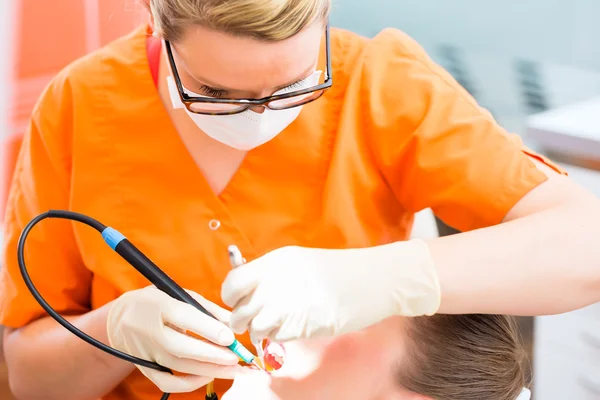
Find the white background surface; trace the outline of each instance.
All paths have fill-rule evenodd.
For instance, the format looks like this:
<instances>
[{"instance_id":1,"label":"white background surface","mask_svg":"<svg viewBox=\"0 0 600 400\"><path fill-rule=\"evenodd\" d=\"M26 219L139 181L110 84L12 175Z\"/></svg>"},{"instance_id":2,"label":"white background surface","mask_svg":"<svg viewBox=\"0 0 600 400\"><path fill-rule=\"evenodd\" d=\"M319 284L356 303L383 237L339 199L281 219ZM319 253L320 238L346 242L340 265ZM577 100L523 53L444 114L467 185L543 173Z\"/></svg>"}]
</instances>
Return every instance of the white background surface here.
<instances>
[{"instance_id":1,"label":"white background surface","mask_svg":"<svg viewBox=\"0 0 600 400\"><path fill-rule=\"evenodd\" d=\"M0 142L7 134L6 126L8 125L8 112L9 108L8 103L11 96L12 59L14 35L13 33L14 13L14 0L0 0Z\"/></svg>"},{"instance_id":2,"label":"white background surface","mask_svg":"<svg viewBox=\"0 0 600 400\"><path fill-rule=\"evenodd\" d=\"M600 96L584 102L576 103L556 109L549 110L546 112L530 116L527 121L528 128L549 132L552 132L566 136L577 137L596 141L600 141Z\"/></svg>"}]
</instances>

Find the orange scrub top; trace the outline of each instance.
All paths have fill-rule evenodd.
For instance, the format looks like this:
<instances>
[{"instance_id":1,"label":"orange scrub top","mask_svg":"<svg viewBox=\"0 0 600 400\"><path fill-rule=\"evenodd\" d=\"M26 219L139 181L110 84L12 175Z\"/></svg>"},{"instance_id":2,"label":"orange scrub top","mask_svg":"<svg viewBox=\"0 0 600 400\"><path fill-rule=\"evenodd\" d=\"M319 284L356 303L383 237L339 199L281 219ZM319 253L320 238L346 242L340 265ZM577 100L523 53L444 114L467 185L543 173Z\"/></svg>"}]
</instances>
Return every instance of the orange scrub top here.
<instances>
[{"instance_id":1,"label":"orange scrub top","mask_svg":"<svg viewBox=\"0 0 600 400\"><path fill-rule=\"evenodd\" d=\"M49 209L67 209L87 214L122 232L182 286L220 304L220 286L230 268L226 247L235 243L249 261L285 245L337 248L371 246L409 238L414 213L429 206L445 223L464 231L500 223L509 210L528 192L546 179L526 154L519 137L507 134L444 70L431 61L420 46L403 33L388 28L370 40L343 30L331 30L331 47L334 85L322 98L305 106L298 119L273 140L249 152L233 179L219 196L215 196L171 123L151 76L146 45L148 27L143 27L67 67L49 84L34 110L17 165L5 220L5 237L0 284L0 324L17 328L46 315L27 290L19 273L16 254L17 240L26 222ZM99 234L85 225L58 220L45 220L32 231L26 246L26 263L36 287L55 309L65 314L83 313L101 306L127 291L148 286L148 282L105 244ZM106 399L159 399L159 390L136 370ZM204 390L194 394L172 395L176 399L203 399ZM217 382L221 394L229 382Z\"/></svg>"}]
</instances>

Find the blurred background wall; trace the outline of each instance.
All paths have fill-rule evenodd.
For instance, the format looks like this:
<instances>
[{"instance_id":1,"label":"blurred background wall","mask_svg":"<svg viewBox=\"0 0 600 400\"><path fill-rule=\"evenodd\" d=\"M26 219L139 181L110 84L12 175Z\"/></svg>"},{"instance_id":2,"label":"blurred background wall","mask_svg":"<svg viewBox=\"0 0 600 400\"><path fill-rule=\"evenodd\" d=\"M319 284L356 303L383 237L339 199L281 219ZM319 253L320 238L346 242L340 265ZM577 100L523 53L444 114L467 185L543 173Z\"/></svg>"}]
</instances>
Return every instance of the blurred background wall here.
<instances>
[{"instance_id":1,"label":"blurred background wall","mask_svg":"<svg viewBox=\"0 0 600 400\"><path fill-rule=\"evenodd\" d=\"M600 25L597 20L600 15L600 0L526 0L512 1L470 0L421 0L417 1L399 0L334 0L333 24L373 37L383 27L391 26L402 29L414 38L428 51L432 58L447 68L507 128L518 133L525 134L524 124L525 116L546 107L556 107L589 98L600 94ZM534 99L537 88L542 98L539 103Z\"/></svg>"},{"instance_id":2,"label":"blurred background wall","mask_svg":"<svg viewBox=\"0 0 600 400\"><path fill-rule=\"evenodd\" d=\"M73 60L86 54L130 31L147 18L141 5L138 0L0 0L1 60L0 77L0 158L5 160L14 158L19 139L26 127L31 110L43 88L56 73ZM5 200L7 183L10 178L10 170L0 167L0 211Z\"/></svg>"}]
</instances>

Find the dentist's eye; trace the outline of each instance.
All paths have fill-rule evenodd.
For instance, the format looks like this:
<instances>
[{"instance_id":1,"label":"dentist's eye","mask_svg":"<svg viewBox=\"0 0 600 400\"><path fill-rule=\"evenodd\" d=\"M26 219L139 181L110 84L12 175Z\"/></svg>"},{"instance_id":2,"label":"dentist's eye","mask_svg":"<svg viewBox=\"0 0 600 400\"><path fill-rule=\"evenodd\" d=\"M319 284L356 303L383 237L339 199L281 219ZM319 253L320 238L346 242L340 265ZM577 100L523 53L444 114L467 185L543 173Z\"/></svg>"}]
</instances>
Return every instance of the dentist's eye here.
<instances>
[{"instance_id":1,"label":"dentist's eye","mask_svg":"<svg viewBox=\"0 0 600 400\"><path fill-rule=\"evenodd\" d=\"M301 81L296 82L280 90L289 90L298 88L302 87L302 85L305 80L301 80Z\"/></svg>"},{"instance_id":2,"label":"dentist's eye","mask_svg":"<svg viewBox=\"0 0 600 400\"><path fill-rule=\"evenodd\" d=\"M227 95L227 91L223 90L216 89L203 85L201 87L200 85L200 90L202 93L204 95L215 98L224 97Z\"/></svg>"}]
</instances>

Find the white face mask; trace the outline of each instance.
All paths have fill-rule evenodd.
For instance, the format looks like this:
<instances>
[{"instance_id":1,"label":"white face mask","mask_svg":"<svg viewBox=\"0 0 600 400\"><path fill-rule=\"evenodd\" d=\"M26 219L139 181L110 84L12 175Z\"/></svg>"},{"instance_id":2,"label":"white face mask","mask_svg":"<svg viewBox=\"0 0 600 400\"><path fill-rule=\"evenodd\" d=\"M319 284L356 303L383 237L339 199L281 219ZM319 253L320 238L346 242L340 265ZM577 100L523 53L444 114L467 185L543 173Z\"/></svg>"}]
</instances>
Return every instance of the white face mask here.
<instances>
[{"instance_id":1,"label":"white face mask","mask_svg":"<svg viewBox=\"0 0 600 400\"><path fill-rule=\"evenodd\" d=\"M274 110L266 109L260 114L249 110L237 114L216 116L191 113L181 101L173 76L168 76L167 80L170 96L174 109L183 108L198 127L210 137L233 148L244 151L248 151L261 145L273 139L294 121L301 112L302 106L281 110ZM318 84L322 71L317 71L290 89L283 89L273 94L277 95L300 90L314 86ZM199 97L208 97L190 91L184 88L185 93L190 96Z\"/></svg>"}]
</instances>

